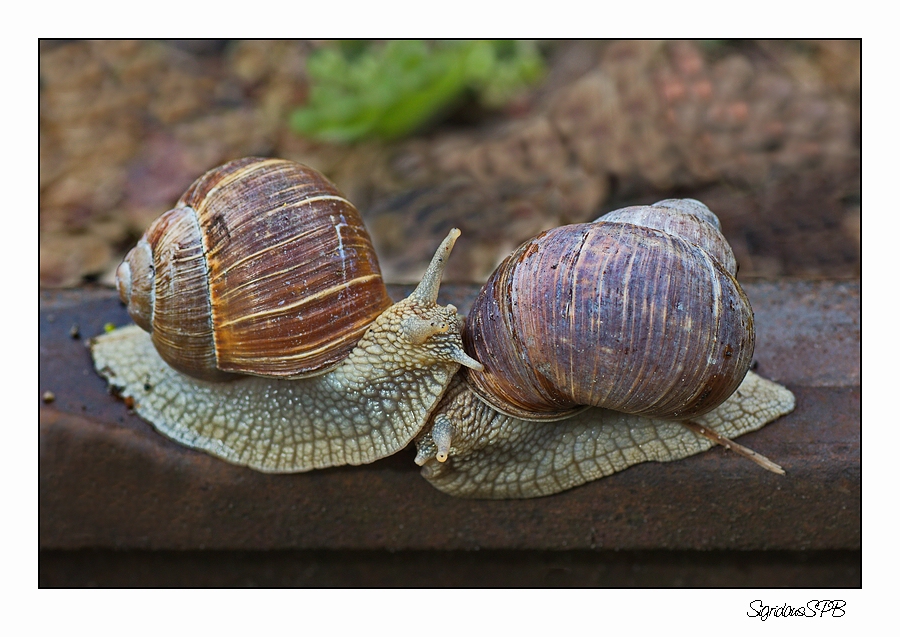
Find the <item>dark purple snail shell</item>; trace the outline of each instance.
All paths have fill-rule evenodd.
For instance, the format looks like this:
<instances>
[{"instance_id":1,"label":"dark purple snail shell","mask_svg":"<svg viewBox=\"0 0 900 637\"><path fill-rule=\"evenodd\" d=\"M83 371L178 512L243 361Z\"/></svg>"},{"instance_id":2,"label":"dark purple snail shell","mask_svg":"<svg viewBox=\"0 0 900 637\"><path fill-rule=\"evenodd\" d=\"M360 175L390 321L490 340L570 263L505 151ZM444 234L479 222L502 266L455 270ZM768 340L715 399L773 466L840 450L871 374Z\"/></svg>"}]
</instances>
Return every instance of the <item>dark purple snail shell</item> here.
<instances>
[{"instance_id":1,"label":"dark purple snail shell","mask_svg":"<svg viewBox=\"0 0 900 637\"><path fill-rule=\"evenodd\" d=\"M751 363L755 340L752 307L733 275L734 256L717 227L718 221L701 203L686 199L681 212L677 200L617 211L592 223L550 229L522 245L499 266L477 298L467 319L464 340L468 352L485 366L484 372L468 371L469 384L480 397L504 413L527 419L557 419L588 405L659 418L684 420L707 412L724 402L741 383Z\"/></svg>"}]
</instances>

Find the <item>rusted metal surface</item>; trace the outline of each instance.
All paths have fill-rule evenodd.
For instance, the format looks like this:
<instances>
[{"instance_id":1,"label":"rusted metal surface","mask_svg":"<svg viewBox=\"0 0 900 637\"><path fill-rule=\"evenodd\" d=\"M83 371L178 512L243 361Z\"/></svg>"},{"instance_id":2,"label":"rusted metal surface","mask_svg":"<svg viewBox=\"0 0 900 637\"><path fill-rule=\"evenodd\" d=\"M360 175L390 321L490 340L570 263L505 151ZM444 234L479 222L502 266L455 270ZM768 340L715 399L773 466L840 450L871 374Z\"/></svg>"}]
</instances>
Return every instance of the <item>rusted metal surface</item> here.
<instances>
[{"instance_id":1,"label":"rusted metal surface","mask_svg":"<svg viewBox=\"0 0 900 637\"><path fill-rule=\"evenodd\" d=\"M40 544L42 549L261 550L609 549L622 550L858 550L861 542L859 284L855 282L754 282L744 285L756 311L758 372L789 386L799 399L796 412L739 441L784 466L787 476L773 475L720 449L674 463L638 465L614 476L544 499L499 502L458 500L438 492L418 475L413 448L365 467L345 467L294 475L266 475L230 465L166 440L109 394L103 380L93 372L84 339L102 331L104 323L126 324L127 315L110 290L42 293L40 323ZM441 299L466 310L477 290L474 286L447 286ZM408 288L393 288L391 295L399 299ZM53 402L43 402L44 391L53 392Z\"/></svg>"}]
</instances>

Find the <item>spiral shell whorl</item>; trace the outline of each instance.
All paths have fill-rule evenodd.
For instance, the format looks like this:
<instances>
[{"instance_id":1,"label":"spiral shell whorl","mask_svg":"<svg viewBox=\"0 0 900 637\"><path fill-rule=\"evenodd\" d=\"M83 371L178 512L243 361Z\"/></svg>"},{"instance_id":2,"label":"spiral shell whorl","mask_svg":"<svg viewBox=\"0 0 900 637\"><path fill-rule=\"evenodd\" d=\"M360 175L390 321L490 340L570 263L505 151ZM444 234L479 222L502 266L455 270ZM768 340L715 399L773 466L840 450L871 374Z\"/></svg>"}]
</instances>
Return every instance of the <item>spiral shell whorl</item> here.
<instances>
[{"instance_id":1,"label":"spiral shell whorl","mask_svg":"<svg viewBox=\"0 0 900 637\"><path fill-rule=\"evenodd\" d=\"M468 317L464 337L468 353L484 364L485 372L468 372L469 384L480 397L504 413L527 419L559 419L586 404L661 418L684 419L710 411L736 390L750 366L754 343L752 310L739 285L718 261L695 244L654 228L604 219L550 230L528 241L502 263L479 294Z\"/></svg>"},{"instance_id":2,"label":"spiral shell whorl","mask_svg":"<svg viewBox=\"0 0 900 637\"><path fill-rule=\"evenodd\" d=\"M152 329L153 297L153 276L152 251L144 238L128 253L116 271L116 285L120 298L126 305L130 315L137 325L149 333Z\"/></svg>"},{"instance_id":3,"label":"spiral shell whorl","mask_svg":"<svg viewBox=\"0 0 900 637\"><path fill-rule=\"evenodd\" d=\"M693 199L670 199L658 202L650 206L633 206L613 211L597 219L596 221L631 223L639 226L658 229L668 234L680 237L686 241L700 247L716 259L733 277L736 273L737 266L733 251L721 231L721 225L716 215L702 203Z\"/></svg>"},{"instance_id":4,"label":"spiral shell whorl","mask_svg":"<svg viewBox=\"0 0 900 637\"><path fill-rule=\"evenodd\" d=\"M377 258L358 211L318 172L290 161L244 157L212 170L195 181L172 209L155 222L118 272L118 287L136 323L148 330L162 357L176 369L203 379L220 379L239 374L293 378L323 373L343 361L375 318L391 304L379 270Z\"/></svg>"}]
</instances>

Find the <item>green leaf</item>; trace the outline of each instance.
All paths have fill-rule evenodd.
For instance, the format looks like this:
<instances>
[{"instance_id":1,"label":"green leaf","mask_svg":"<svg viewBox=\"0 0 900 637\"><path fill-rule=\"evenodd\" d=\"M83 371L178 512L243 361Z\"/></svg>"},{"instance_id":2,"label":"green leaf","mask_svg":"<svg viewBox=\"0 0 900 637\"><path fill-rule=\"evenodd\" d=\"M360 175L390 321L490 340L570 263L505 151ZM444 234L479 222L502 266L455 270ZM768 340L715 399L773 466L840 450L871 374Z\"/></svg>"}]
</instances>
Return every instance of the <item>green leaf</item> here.
<instances>
[{"instance_id":1,"label":"green leaf","mask_svg":"<svg viewBox=\"0 0 900 637\"><path fill-rule=\"evenodd\" d=\"M474 91L485 105L499 107L519 91L540 78L544 68L542 59L534 44L517 41L465 41L431 42L403 40L378 43L360 41L340 42L320 48L308 58L307 67L311 83L308 104L291 115L290 124L295 131L315 139L347 142L366 137L392 139L409 134L433 119L469 91Z\"/></svg>"}]
</instances>

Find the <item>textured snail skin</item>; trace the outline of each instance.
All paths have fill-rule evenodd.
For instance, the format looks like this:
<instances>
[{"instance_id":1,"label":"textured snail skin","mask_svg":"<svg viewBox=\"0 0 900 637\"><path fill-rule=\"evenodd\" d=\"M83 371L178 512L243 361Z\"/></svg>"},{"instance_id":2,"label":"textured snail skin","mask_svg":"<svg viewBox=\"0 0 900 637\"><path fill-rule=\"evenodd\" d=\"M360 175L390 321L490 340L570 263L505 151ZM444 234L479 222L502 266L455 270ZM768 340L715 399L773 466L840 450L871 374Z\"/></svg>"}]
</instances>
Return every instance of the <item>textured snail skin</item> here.
<instances>
[{"instance_id":1,"label":"textured snail skin","mask_svg":"<svg viewBox=\"0 0 900 637\"><path fill-rule=\"evenodd\" d=\"M459 231L454 229L438 250L420 286L406 299L390 307L378 317L342 364L321 376L292 380L245 377L229 382L202 381L173 370L158 354L148 334L136 326L129 326L95 338L91 345L96 369L117 389L122 397L134 399L134 410L163 434L187 446L199 449L233 463L266 472L296 472L339 465L368 463L401 450L422 428L427 418L461 364L480 366L463 352L460 334L462 322L453 306L436 306L437 290L445 262Z\"/></svg>"},{"instance_id":2,"label":"textured snail skin","mask_svg":"<svg viewBox=\"0 0 900 637\"><path fill-rule=\"evenodd\" d=\"M788 389L749 372L755 343L752 308L734 277L737 263L714 214L697 200L669 200L613 212L590 224L577 224L549 230L524 243L498 267L473 304L463 336L467 350L482 363L483 369L459 374L436 409L430 425L417 439L417 462L433 485L450 495L478 498L529 498L555 493L616 472L639 462L677 460L710 448L715 442L693 431L698 426L727 440L757 429L794 408L794 397Z\"/></svg>"},{"instance_id":3,"label":"textured snail skin","mask_svg":"<svg viewBox=\"0 0 900 637\"><path fill-rule=\"evenodd\" d=\"M681 459L707 450L715 444L677 422L621 413L606 409L590 408L564 420L554 422L526 421L500 413L476 397L460 375L454 380L436 411L434 422L452 422L450 449L439 450L430 429L417 438L417 464L422 465L422 475L441 491L456 497L491 499L533 498L557 493L647 461L663 462ZM758 429L794 409L796 399L789 390L750 371L735 393L715 410L691 420L728 438L733 438ZM440 450L450 456L445 462L435 459Z\"/></svg>"},{"instance_id":4,"label":"textured snail skin","mask_svg":"<svg viewBox=\"0 0 900 637\"><path fill-rule=\"evenodd\" d=\"M531 498L556 493L643 462L676 460L709 449L714 443L676 421L591 407L559 420L526 420L495 410L472 390L470 374L457 373L461 365L480 373L484 366L465 353L461 333L463 322L453 306L437 307L437 292L443 268L459 232L454 229L439 248L419 287L406 299L388 308L374 321L348 356L336 367L318 376L291 380L245 376L225 383L193 378L171 368L158 354L149 335L136 326L121 328L91 341L95 367L124 398L132 399L135 411L168 437L233 463L266 472L296 472L346 464L365 464L397 452L415 438L423 476L442 491L455 496L477 498ZM707 413L691 416L690 421L731 439L758 428L795 408L793 395L785 388L749 372L729 398ZM645 221L649 227L664 231L672 219L651 210ZM733 258L727 245L721 257L722 270L734 274ZM701 203L684 200L702 216L709 212ZM652 208L685 207L683 202L660 202ZM719 222L711 212L709 222L717 227Z\"/></svg>"}]
</instances>

